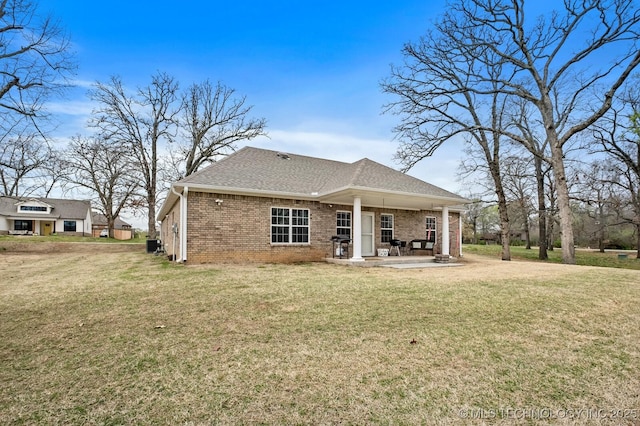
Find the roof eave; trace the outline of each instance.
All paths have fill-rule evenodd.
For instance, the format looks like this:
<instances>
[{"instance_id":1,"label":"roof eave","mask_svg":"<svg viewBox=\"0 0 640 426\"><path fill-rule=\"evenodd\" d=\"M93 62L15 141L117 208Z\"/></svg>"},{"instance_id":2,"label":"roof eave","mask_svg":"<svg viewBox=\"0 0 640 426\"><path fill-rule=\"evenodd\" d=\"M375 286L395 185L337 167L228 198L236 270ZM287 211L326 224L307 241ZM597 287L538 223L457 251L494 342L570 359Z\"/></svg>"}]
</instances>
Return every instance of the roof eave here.
<instances>
[{"instance_id":1,"label":"roof eave","mask_svg":"<svg viewBox=\"0 0 640 426\"><path fill-rule=\"evenodd\" d=\"M261 190L244 188L228 187L222 187L210 185L195 184L194 185L176 183L171 186L178 192L183 194L184 188L188 188L188 191L196 191L212 193L235 195L266 197L314 201L318 201L319 193L312 193L308 194L292 192L267 190ZM157 215L157 220L161 221L168 212L169 208L174 205L179 197L169 190L169 194Z\"/></svg>"},{"instance_id":2,"label":"roof eave","mask_svg":"<svg viewBox=\"0 0 640 426\"><path fill-rule=\"evenodd\" d=\"M362 205L370 207L376 207L394 209L417 210L440 209L444 207L458 207L456 210L464 210L459 208L470 201L460 197L450 197L435 195L420 194L408 192L394 191L358 186L347 186L334 190L321 193L312 192L308 194L304 193L243 188L196 184L191 185L176 183L172 185L176 192L183 193L185 186L190 191L199 191L213 193L265 197L314 201L325 203L344 204L348 205L353 203L343 198L346 197L352 198L358 195L368 195L381 198L377 201L372 199ZM171 190L156 218L161 221L179 198ZM402 202L403 198L412 202Z\"/></svg>"},{"instance_id":3,"label":"roof eave","mask_svg":"<svg viewBox=\"0 0 640 426\"><path fill-rule=\"evenodd\" d=\"M463 205L471 202L471 201L461 197L449 197L437 195L423 194L411 192L386 190L359 186L346 186L319 195L324 200L329 199L333 196L342 195L353 195L371 193L369 194L389 195L398 198L404 197L414 199L422 199L427 200L432 203L437 203L441 206L450 206Z\"/></svg>"}]
</instances>

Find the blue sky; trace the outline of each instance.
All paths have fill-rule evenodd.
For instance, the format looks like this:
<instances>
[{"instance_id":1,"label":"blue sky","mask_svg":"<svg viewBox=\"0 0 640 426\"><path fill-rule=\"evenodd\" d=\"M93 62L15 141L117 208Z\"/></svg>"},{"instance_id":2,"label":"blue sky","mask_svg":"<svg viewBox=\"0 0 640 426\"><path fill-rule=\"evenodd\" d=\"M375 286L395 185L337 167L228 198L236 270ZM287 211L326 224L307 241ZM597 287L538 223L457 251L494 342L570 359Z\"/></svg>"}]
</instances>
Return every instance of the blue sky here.
<instances>
[{"instance_id":1,"label":"blue sky","mask_svg":"<svg viewBox=\"0 0 640 426\"><path fill-rule=\"evenodd\" d=\"M39 10L55 14L71 37L79 66L77 78L81 86L70 93L68 99L51 105L62 121L56 135L62 139L78 133L90 133L83 126L92 107L85 95L88 85L96 81L107 81L111 75L120 75L127 86L147 85L155 71L162 71L174 76L183 87L208 79L222 82L246 96L248 103L254 105L253 115L266 118L269 138L256 139L248 143L253 146L350 162L366 157L392 167L399 167L391 160L397 146L392 133L397 117L382 114L382 105L390 99L380 91L379 82L389 74L390 63L401 63L401 49L404 43L417 40L444 9L445 0L357 1L184 1L139 1L83 2L80 6L76 0L39 0ZM453 191L459 191L455 176L462 146L449 146L415 168L410 174Z\"/></svg>"}]
</instances>

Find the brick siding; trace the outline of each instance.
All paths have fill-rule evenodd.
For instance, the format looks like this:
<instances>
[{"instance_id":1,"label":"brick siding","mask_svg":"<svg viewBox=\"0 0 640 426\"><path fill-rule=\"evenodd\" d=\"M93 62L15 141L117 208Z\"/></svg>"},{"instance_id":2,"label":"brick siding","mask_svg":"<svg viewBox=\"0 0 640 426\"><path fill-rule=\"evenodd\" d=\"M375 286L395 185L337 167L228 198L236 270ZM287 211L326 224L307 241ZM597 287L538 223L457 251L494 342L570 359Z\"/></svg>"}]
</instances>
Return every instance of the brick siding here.
<instances>
[{"instance_id":1,"label":"brick siding","mask_svg":"<svg viewBox=\"0 0 640 426\"><path fill-rule=\"evenodd\" d=\"M332 255L331 236L336 235L336 211L352 211L352 206L323 204L318 202L275 198L195 192L189 192L187 211L187 263L262 262L287 263L306 261L319 261ZM380 214L394 215L394 237L406 241L425 238L425 217L432 216L437 218L438 239L436 253L441 246L442 230L442 216L440 211L410 211L362 207L362 212L375 212L375 248L389 248L389 243L381 243ZM310 244L277 245L270 242L271 207L308 209L310 216ZM176 237L175 248L171 229L172 223L179 223L179 202L176 202L162 222L161 229L164 247L169 257L180 252L180 239ZM455 255L459 250L456 237L459 217L459 213L450 213L450 225L451 231L450 254ZM220 206L215 200L223 200Z\"/></svg>"}]
</instances>

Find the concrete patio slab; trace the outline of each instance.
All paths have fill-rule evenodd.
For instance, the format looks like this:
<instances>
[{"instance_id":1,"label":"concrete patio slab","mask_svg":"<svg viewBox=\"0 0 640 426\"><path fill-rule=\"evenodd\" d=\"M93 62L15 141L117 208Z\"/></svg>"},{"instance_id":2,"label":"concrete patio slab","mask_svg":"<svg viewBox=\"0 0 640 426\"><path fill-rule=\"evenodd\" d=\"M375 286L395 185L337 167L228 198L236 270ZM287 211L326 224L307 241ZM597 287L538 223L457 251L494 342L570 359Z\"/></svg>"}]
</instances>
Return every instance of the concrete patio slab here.
<instances>
[{"instance_id":1,"label":"concrete patio slab","mask_svg":"<svg viewBox=\"0 0 640 426\"><path fill-rule=\"evenodd\" d=\"M377 266L398 269L428 268L451 267L461 266L464 264L458 263L440 263L431 262L427 263L414 263L392 264L382 264Z\"/></svg>"},{"instance_id":2,"label":"concrete patio slab","mask_svg":"<svg viewBox=\"0 0 640 426\"><path fill-rule=\"evenodd\" d=\"M390 256L386 257L368 257L363 261L354 261L348 258L338 259L340 258L325 258L326 262L340 265L362 267L392 267L400 269L431 267L456 266L461 266L461 264L456 263L456 258L450 258L449 262L443 263L437 263L435 256Z\"/></svg>"}]
</instances>

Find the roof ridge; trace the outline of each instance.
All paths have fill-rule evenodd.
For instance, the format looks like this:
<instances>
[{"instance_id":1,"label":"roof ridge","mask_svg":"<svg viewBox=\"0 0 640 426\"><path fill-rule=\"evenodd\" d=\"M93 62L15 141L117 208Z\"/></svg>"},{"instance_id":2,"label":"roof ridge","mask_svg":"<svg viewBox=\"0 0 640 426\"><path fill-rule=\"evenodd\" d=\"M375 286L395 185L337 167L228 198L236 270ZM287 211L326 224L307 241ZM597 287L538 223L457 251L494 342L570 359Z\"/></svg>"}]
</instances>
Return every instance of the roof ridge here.
<instances>
[{"instance_id":1,"label":"roof ridge","mask_svg":"<svg viewBox=\"0 0 640 426\"><path fill-rule=\"evenodd\" d=\"M355 169L351 176L351 178L349 181L349 185L354 185L362 174L364 169L365 169L365 160L369 160L366 158L364 158L350 164L355 167Z\"/></svg>"}]
</instances>

